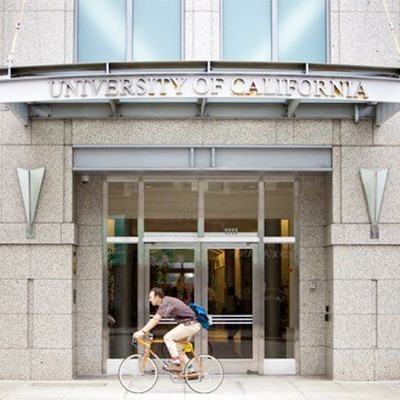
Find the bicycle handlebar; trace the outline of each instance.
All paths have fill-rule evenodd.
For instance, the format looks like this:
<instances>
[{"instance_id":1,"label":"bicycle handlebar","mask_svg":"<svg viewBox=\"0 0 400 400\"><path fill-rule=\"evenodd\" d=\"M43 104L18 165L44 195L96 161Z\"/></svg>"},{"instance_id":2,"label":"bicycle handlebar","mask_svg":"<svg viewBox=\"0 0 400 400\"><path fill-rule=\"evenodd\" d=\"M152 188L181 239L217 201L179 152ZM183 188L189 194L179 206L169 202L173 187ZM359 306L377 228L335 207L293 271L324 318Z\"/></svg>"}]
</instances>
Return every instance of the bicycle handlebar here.
<instances>
[{"instance_id":1,"label":"bicycle handlebar","mask_svg":"<svg viewBox=\"0 0 400 400\"><path fill-rule=\"evenodd\" d=\"M134 338L132 338L131 343L134 347L138 347L138 344L146 345L147 344L143 339L139 338L138 340ZM150 333L144 333L144 335L142 336L146 337L152 341L154 337L154 335Z\"/></svg>"}]
</instances>

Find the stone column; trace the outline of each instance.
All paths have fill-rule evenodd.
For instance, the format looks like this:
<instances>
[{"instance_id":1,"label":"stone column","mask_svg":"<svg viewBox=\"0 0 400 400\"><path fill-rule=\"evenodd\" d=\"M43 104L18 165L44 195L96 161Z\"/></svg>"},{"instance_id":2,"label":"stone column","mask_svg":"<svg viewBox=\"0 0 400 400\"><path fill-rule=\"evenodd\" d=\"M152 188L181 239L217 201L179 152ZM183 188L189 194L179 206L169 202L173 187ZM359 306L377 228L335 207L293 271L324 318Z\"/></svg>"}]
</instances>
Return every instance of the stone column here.
<instances>
[{"instance_id":1,"label":"stone column","mask_svg":"<svg viewBox=\"0 0 400 400\"><path fill-rule=\"evenodd\" d=\"M325 336L326 324L324 316L326 301L325 255L323 245L323 237L326 214L326 176L301 176L299 180L300 192L300 253L299 268L300 286L299 291L300 349L300 375L325 375L326 371L325 356Z\"/></svg>"},{"instance_id":2,"label":"stone column","mask_svg":"<svg viewBox=\"0 0 400 400\"><path fill-rule=\"evenodd\" d=\"M1 140L0 172L0 277L0 322L1 326L0 341L0 379L72 379L75 375L75 279L73 266L75 247L75 229L72 220L72 154L70 145L64 143L66 128L64 121L56 121L36 122L24 128L9 111L1 114L0 134ZM29 239L25 237L26 221L17 173L17 167L31 169L46 167L41 194L34 224L35 238Z\"/></svg>"},{"instance_id":3,"label":"stone column","mask_svg":"<svg viewBox=\"0 0 400 400\"><path fill-rule=\"evenodd\" d=\"M330 319L328 330L328 345L327 350L328 372L336 380L366 380L399 379L400 375L400 307L397 300L400 287L400 264L398 260L400 253L400 218L398 214L399 202L398 186L400 158L399 141L391 132L399 123L395 119L382 128L374 128L371 122L361 122L357 125L351 122L341 121L340 147L334 147L334 169L331 182L331 223L325 231L328 260ZM370 239L370 227L367 205L360 177L360 168L388 168L389 172L379 224L380 235L379 239Z\"/></svg>"},{"instance_id":4,"label":"stone column","mask_svg":"<svg viewBox=\"0 0 400 400\"><path fill-rule=\"evenodd\" d=\"M103 176L89 176L89 182L83 184L77 175L75 183L77 218L79 233L78 262L77 271L77 375L82 376L102 375L103 351L107 351L103 346L102 340L103 316L103 284L106 288L107 282L103 282L103 191Z\"/></svg>"},{"instance_id":5,"label":"stone column","mask_svg":"<svg viewBox=\"0 0 400 400\"><path fill-rule=\"evenodd\" d=\"M204 61L211 60L217 60L221 59L220 52L220 0L185 0L185 24L184 47L185 51L184 60L200 60Z\"/></svg>"}]
</instances>

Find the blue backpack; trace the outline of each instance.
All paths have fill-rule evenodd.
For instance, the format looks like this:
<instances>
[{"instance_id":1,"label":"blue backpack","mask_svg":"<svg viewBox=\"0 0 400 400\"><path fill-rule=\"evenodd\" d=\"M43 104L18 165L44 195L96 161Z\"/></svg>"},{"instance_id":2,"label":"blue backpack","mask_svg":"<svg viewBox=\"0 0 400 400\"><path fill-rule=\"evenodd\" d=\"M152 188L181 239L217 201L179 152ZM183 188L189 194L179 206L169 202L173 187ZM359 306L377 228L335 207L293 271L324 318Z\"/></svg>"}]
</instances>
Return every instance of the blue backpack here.
<instances>
[{"instance_id":1,"label":"blue backpack","mask_svg":"<svg viewBox=\"0 0 400 400\"><path fill-rule=\"evenodd\" d=\"M211 323L208 315L206 311L203 307L196 303L193 302L189 304L189 307L195 312L197 319L200 323L203 328L207 330L209 330L211 326Z\"/></svg>"}]
</instances>

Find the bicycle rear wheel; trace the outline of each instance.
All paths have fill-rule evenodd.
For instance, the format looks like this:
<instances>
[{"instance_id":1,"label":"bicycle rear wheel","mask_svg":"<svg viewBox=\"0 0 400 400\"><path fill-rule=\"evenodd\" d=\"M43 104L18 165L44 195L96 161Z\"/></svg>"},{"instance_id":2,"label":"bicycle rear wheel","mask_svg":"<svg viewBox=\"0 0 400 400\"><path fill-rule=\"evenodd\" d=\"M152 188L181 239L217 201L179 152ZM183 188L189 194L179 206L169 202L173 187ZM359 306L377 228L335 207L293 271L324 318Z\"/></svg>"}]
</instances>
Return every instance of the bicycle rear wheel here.
<instances>
[{"instance_id":1,"label":"bicycle rear wheel","mask_svg":"<svg viewBox=\"0 0 400 400\"><path fill-rule=\"evenodd\" d=\"M222 365L215 357L208 355L200 355L200 356L192 358L185 367L185 382L192 390L198 393L210 393L216 390L223 383L224 373Z\"/></svg>"},{"instance_id":2,"label":"bicycle rear wheel","mask_svg":"<svg viewBox=\"0 0 400 400\"><path fill-rule=\"evenodd\" d=\"M141 355L135 354L124 359L119 368L118 373L118 377L121 384L127 391L134 393L144 393L153 388L158 378L158 371L156 365L153 360L147 357L145 358Z\"/></svg>"}]
</instances>

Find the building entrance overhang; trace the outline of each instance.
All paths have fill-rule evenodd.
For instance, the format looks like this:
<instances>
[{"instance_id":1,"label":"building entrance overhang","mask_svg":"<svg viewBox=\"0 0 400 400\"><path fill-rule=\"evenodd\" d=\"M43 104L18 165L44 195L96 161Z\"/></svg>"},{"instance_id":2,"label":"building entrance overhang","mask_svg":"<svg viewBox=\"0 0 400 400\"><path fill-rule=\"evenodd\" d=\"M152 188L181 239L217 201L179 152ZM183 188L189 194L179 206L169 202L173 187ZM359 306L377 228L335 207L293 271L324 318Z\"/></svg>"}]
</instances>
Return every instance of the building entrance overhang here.
<instances>
[{"instance_id":1,"label":"building entrance overhang","mask_svg":"<svg viewBox=\"0 0 400 400\"><path fill-rule=\"evenodd\" d=\"M83 173L95 173L133 171L160 172L164 171L175 172L249 172L254 173L266 171L273 172L332 172L332 146L210 146L126 146L73 146L73 171Z\"/></svg>"},{"instance_id":2,"label":"building entrance overhang","mask_svg":"<svg viewBox=\"0 0 400 400\"><path fill-rule=\"evenodd\" d=\"M111 63L61 65L0 69L0 102L16 114L24 124L28 124L30 119L99 118L240 118L353 119L356 123L361 119L373 119L379 126L400 110L400 69L303 63L229 62L219 61L198 62L182 61L181 62Z\"/></svg>"}]
</instances>

